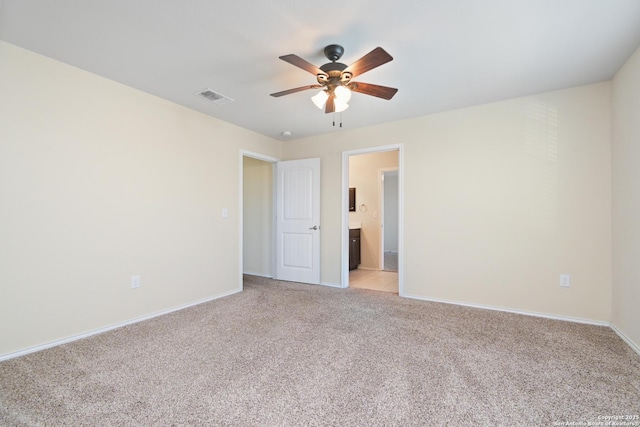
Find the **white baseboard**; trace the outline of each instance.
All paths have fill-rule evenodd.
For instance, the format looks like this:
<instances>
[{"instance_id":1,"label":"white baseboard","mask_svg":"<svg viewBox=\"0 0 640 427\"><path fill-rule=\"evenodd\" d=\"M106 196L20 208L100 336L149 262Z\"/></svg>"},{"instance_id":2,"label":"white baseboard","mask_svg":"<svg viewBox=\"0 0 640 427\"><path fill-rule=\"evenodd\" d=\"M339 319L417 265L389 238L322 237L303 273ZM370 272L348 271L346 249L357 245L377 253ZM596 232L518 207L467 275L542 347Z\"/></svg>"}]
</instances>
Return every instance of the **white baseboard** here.
<instances>
[{"instance_id":1,"label":"white baseboard","mask_svg":"<svg viewBox=\"0 0 640 427\"><path fill-rule=\"evenodd\" d=\"M408 298L420 300L450 304L469 307L505 312L516 314L545 318L554 320L558 320L601 326L610 326L609 322L586 319L567 316L554 315L543 313L527 311L523 310L509 309L501 307L467 303L458 301L412 295L404 294L403 296Z\"/></svg>"},{"instance_id":2,"label":"white baseboard","mask_svg":"<svg viewBox=\"0 0 640 427\"><path fill-rule=\"evenodd\" d=\"M325 286L336 288L341 288L344 287L340 284L331 283L325 282L321 282L320 285Z\"/></svg>"},{"instance_id":3,"label":"white baseboard","mask_svg":"<svg viewBox=\"0 0 640 427\"><path fill-rule=\"evenodd\" d=\"M611 328L626 344L628 344L639 356L640 354L640 346L632 341L632 340L619 330L615 325L611 324L609 325Z\"/></svg>"},{"instance_id":4,"label":"white baseboard","mask_svg":"<svg viewBox=\"0 0 640 427\"><path fill-rule=\"evenodd\" d=\"M243 289L236 289L217 296L208 298L176 307L136 318L97 329L84 333L53 341L14 352L0 355L0 362L29 354L82 339L126 326L132 324L140 322L164 315L211 301L238 293Z\"/></svg>"},{"instance_id":5,"label":"white baseboard","mask_svg":"<svg viewBox=\"0 0 640 427\"><path fill-rule=\"evenodd\" d=\"M273 279L274 277L275 276L261 273L257 273L245 271L243 274L266 278Z\"/></svg>"},{"instance_id":6,"label":"white baseboard","mask_svg":"<svg viewBox=\"0 0 640 427\"><path fill-rule=\"evenodd\" d=\"M565 316L553 315L543 313L509 309L500 307L480 305L442 299L425 297L405 294L403 297L426 301L437 302L456 305L498 311L543 318L586 324L609 327L628 345L640 356L640 346L634 342L615 326L609 322Z\"/></svg>"},{"instance_id":7,"label":"white baseboard","mask_svg":"<svg viewBox=\"0 0 640 427\"><path fill-rule=\"evenodd\" d=\"M0 362L61 345L106 332L132 324L140 322L164 315L211 301L238 293L243 290L238 289L227 292L223 294L151 314L143 316L87 332L62 339L31 347L18 351L0 355ZM640 356L640 347L624 334L614 325L608 322L564 316L560 316L528 311L507 309L500 307L473 304L456 301L412 295L404 294L403 297L412 299L456 305L511 313L558 320L601 326L608 326L627 344ZM319 285L337 288L343 288L340 284L329 283L325 282Z\"/></svg>"}]
</instances>

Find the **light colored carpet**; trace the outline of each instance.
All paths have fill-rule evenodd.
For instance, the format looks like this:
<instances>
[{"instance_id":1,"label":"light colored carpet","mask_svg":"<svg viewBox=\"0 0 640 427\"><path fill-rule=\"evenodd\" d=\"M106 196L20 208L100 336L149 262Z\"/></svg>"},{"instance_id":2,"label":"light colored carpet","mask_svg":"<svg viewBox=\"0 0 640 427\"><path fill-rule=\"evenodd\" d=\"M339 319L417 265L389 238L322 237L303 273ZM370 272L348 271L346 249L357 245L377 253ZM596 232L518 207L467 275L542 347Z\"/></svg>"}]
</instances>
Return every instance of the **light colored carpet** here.
<instances>
[{"instance_id":1,"label":"light colored carpet","mask_svg":"<svg viewBox=\"0 0 640 427\"><path fill-rule=\"evenodd\" d=\"M103 426L203 425L248 426L330 425L334 426L487 425L551 425L555 423L596 421L601 416L640 414L640 357L608 328L400 298L387 293L357 289L340 289L283 282L246 276L244 292L93 337L0 363L0 425Z\"/></svg>"}]
</instances>

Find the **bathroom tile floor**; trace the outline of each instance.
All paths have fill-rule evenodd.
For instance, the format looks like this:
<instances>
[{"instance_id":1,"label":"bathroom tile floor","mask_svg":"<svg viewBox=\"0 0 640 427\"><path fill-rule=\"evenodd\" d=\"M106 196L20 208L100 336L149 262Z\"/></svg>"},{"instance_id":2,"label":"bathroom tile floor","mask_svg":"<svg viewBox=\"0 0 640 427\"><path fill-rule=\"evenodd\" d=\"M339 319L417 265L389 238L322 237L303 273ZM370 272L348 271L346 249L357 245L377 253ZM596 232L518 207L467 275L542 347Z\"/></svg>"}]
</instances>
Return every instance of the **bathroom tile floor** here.
<instances>
[{"instance_id":1,"label":"bathroom tile floor","mask_svg":"<svg viewBox=\"0 0 640 427\"><path fill-rule=\"evenodd\" d=\"M374 290L394 293L398 294L398 272L356 269L349 272L349 285L350 287Z\"/></svg>"}]
</instances>

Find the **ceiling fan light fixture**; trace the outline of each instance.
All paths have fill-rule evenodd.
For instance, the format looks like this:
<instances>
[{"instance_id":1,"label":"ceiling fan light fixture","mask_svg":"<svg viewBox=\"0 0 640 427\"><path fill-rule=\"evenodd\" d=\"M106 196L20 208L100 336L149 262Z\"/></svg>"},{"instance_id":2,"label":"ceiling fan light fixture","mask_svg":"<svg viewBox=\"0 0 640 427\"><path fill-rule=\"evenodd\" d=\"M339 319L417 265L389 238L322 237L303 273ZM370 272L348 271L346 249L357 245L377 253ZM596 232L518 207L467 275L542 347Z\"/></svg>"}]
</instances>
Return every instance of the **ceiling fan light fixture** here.
<instances>
[{"instance_id":1,"label":"ceiling fan light fixture","mask_svg":"<svg viewBox=\"0 0 640 427\"><path fill-rule=\"evenodd\" d=\"M351 90L343 86L339 86L335 88L334 93L336 98L336 102L347 103L351 98Z\"/></svg>"},{"instance_id":2,"label":"ceiling fan light fixture","mask_svg":"<svg viewBox=\"0 0 640 427\"><path fill-rule=\"evenodd\" d=\"M322 90L317 93L317 94L310 98L313 102L319 109L323 109L325 103L328 98L328 95L326 90Z\"/></svg>"},{"instance_id":3,"label":"ceiling fan light fixture","mask_svg":"<svg viewBox=\"0 0 640 427\"><path fill-rule=\"evenodd\" d=\"M336 99L334 103L335 112L339 113L345 111L349 106L346 102Z\"/></svg>"},{"instance_id":4,"label":"ceiling fan light fixture","mask_svg":"<svg viewBox=\"0 0 640 427\"><path fill-rule=\"evenodd\" d=\"M324 54L331 62L318 67L294 54L282 55L280 59L316 76L318 83L269 94L274 97L278 97L291 94L310 89L322 89L311 98L312 102L320 109L324 109L326 114L345 111L349 107L348 103L352 95L352 91L389 100L395 95L398 89L368 83L352 82L352 78L355 78L394 59L382 48L378 47L348 66L336 61L340 59L344 50L341 45L330 45L325 48Z\"/></svg>"}]
</instances>

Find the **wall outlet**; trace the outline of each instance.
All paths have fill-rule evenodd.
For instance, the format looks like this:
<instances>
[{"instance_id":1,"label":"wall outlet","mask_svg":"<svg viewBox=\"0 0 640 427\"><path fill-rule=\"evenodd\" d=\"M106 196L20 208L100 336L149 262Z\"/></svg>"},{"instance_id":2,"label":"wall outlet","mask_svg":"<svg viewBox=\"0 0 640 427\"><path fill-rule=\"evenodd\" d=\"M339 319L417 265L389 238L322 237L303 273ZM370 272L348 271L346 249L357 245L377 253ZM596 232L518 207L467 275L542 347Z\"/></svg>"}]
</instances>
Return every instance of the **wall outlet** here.
<instances>
[{"instance_id":1,"label":"wall outlet","mask_svg":"<svg viewBox=\"0 0 640 427\"><path fill-rule=\"evenodd\" d=\"M571 276L568 274L561 274L559 280L559 285L562 287L570 287L571 285Z\"/></svg>"},{"instance_id":2,"label":"wall outlet","mask_svg":"<svg viewBox=\"0 0 640 427\"><path fill-rule=\"evenodd\" d=\"M134 289L139 288L140 286L140 276L136 275L132 276L131 277L131 288Z\"/></svg>"}]
</instances>

